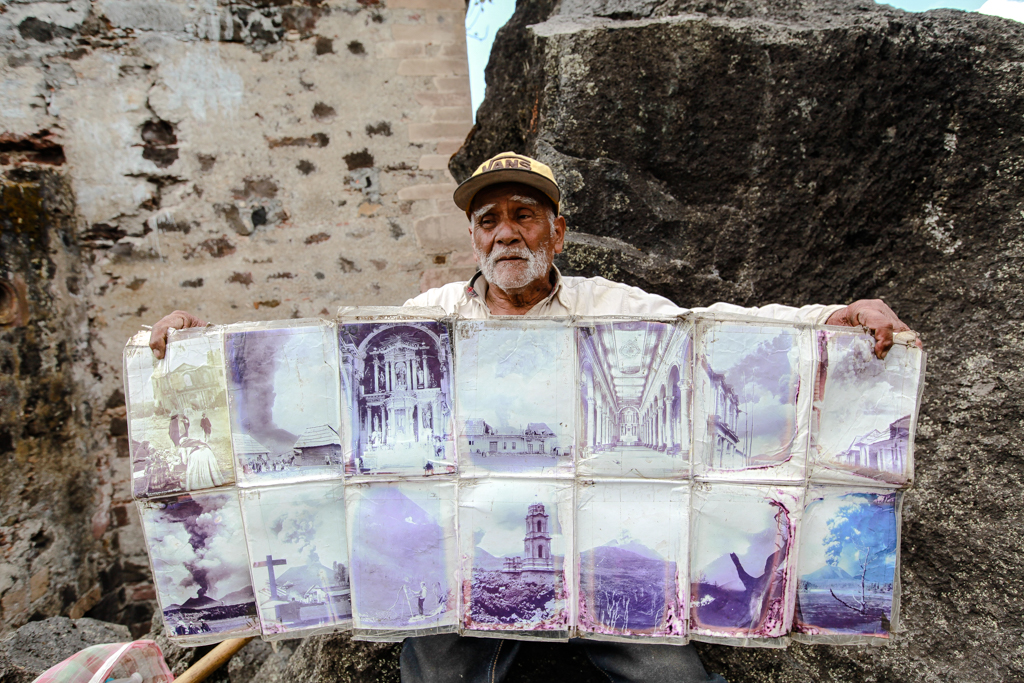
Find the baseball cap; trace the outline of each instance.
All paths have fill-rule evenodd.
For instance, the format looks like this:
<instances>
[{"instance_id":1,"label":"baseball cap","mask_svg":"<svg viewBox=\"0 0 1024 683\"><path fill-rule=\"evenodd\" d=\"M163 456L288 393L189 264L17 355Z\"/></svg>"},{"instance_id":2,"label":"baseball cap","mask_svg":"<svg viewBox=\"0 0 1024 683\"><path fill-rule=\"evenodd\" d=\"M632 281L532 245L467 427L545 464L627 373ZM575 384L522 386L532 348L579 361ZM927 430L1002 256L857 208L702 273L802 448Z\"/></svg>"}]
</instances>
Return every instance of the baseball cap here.
<instances>
[{"instance_id":1,"label":"baseball cap","mask_svg":"<svg viewBox=\"0 0 1024 683\"><path fill-rule=\"evenodd\" d=\"M468 213L473 197L485 187L500 183L512 182L524 184L537 189L544 193L554 203L557 214L560 202L560 190L553 173L548 166L532 158L512 152L504 152L489 159L479 166L472 176L460 184L456 189L453 196L454 202L459 208Z\"/></svg>"}]
</instances>

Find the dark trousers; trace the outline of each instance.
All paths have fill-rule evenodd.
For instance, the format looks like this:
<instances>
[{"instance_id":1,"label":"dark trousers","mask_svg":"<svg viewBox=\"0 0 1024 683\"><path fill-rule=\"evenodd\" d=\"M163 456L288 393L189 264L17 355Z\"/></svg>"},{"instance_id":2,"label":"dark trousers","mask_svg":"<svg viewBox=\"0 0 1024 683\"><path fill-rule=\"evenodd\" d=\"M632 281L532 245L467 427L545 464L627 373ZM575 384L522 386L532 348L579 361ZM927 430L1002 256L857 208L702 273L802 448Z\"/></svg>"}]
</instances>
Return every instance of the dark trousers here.
<instances>
[{"instance_id":1,"label":"dark trousers","mask_svg":"<svg viewBox=\"0 0 1024 683\"><path fill-rule=\"evenodd\" d=\"M464 637L452 634L408 638L404 641L400 659L402 683L500 683L508 673L521 645L517 640ZM728 683L718 674L707 674L693 646L618 643L573 639L572 643L581 645L591 662L613 683Z\"/></svg>"}]
</instances>

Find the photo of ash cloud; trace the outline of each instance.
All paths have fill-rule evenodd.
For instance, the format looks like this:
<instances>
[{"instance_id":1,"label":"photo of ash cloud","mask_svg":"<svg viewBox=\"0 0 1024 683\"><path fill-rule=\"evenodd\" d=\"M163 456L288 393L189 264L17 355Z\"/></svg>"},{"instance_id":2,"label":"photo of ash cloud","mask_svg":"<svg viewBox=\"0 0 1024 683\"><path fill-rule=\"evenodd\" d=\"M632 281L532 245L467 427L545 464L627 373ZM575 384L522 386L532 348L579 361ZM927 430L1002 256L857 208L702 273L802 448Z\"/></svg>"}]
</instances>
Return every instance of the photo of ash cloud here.
<instances>
[{"instance_id":1,"label":"photo of ash cloud","mask_svg":"<svg viewBox=\"0 0 1024 683\"><path fill-rule=\"evenodd\" d=\"M466 629L484 631L510 631L549 632L553 637L567 631L570 624L566 554L572 547L572 483L568 481L525 479L462 480L459 495L459 519L464 603L462 624Z\"/></svg>"},{"instance_id":2,"label":"photo of ash cloud","mask_svg":"<svg viewBox=\"0 0 1024 683\"><path fill-rule=\"evenodd\" d=\"M455 501L455 483L440 480L392 482L375 482L346 485L346 516L350 547L354 629L362 635L384 640L398 640L416 631L453 632L457 623Z\"/></svg>"},{"instance_id":3,"label":"photo of ash cloud","mask_svg":"<svg viewBox=\"0 0 1024 683\"><path fill-rule=\"evenodd\" d=\"M405 475L452 474L456 468L452 431L451 353L450 338L446 325L436 320L369 323L350 323L339 326L339 342L344 361L342 373L354 435L345 460L345 470L348 475L400 474Z\"/></svg>"},{"instance_id":4,"label":"photo of ash cloud","mask_svg":"<svg viewBox=\"0 0 1024 683\"><path fill-rule=\"evenodd\" d=\"M579 609L578 624L581 637L612 636L646 638L684 638L686 627L686 565L688 534L689 488L677 482L654 481L597 480L581 483L577 494L576 541L579 577Z\"/></svg>"},{"instance_id":5,"label":"photo of ash cloud","mask_svg":"<svg viewBox=\"0 0 1024 683\"><path fill-rule=\"evenodd\" d=\"M580 384L580 457L576 469L583 476L688 476L690 471L690 412L692 385L690 376L691 324L648 321L609 321L576 328Z\"/></svg>"},{"instance_id":6,"label":"photo of ash cloud","mask_svg":"<svg viewBox=\"0 0 1024 683\"><path fill-rule=\"evenodd\" d=\"M248 561L237 494L233 491L204 492L139 503L143 526L153 567L154 577L168 636L194 642L211 642L228 637L240 637L259 634L257 610L247 565Z\"/></svg>"},{"instance_id":7,"label":"photo of ash cloud","mask_svg":"<svg viewBox=\"0 0 1024 683\"><path fill-rule=\"evenodd\" d=\"M133 495L138 498L215 488L234 482L221 333L202 330L172 333L163 360L156 359L148 345L149 332L142 332L129 341L124 353L124 372L127 397Z\"/></svg>"},{"instance_id":8,"label":"photo of ash cloud","mask_svg":"<svg viewBox=\"0 0 1024 683\"><path fill-rule=\"evenodd\" d=\"M693 490L690 611L690 632L706 636L738 639L778 637L785 635L791 628L794 601L793 558L796 526L801 512L801 490L795 487L746 486L726 484L706 484Z\"/></svg>"},{"instance_id":9,"label":"photo of ash cloud","mask_svg":"<svg viewBox=\"0 0 1024 683\"><path fill-rule=\"evenodd\" d=\"M810 489L801 525L795 624L796 632L812 635L851 635L885 638L893 631L893 606L899 536L899 492L858 490L842 487L819 486Z\"/></svg>"},{"instance_id":10,"label":"photo of ash cloud","mask_svg":"<svg viewBox=\"0 0 1024 683\"><path fill-rule=\"evenodd\" d=\"M544 476L570 475L573 471L575 407L573 330L566 323L554 320L525 319L512 322L499 320L456 322L456 373L460 467L464 473L498 472Z\"/></svg>"},{"instance_id":11,"label":"photo of ash cloud","mask_svg":"<svg viewBox=\"0 0 1024 683\"><path fill-rule=\"evenodd\" d=\"M883 361L873 355L874 338L862 332L817 331L818 359L815 380L811 438L816 478L846 480L867 478L898 485L909 483L913 473L911 446L923 365L923 352L915 347L895 344Z\"/></svg>"},{"instance_id":12,"label":"photo of ash cloud","mask_svg":"<svg viewBox=\"0 0 1024 683\"><path fill-rule=\"evenodd\" d=\"M708 479L760 478L803 481L806 461L807 433L806 419L799 418L805 413L810 392L801 392L801 372L809 372L810 340L808 332L792 327L745 323L704 322L700 324L694 369L695 400L694 407L696 430L695 473Z\"/></svg>"},{"instance_id":13,"label":"photo of ash cloud","mask_svg":"<svg viewBox=\"0 0 1024 683\"><path fill-rule=\"evenodd\" d=\"M239 486L340 477L343 452L339 413L339 388L337 351L334 327L323 323L275 329L253 329L227 333L225 343L233 446L238 469Z\"/></svg>"},{"instance_id":14,"label":"photo of ash cloud","mask_svg":"<svg viewBox=\"0 0 1024 683\"><path fill-rule=\"evenodd\" d=\"M348 627L351 623L351 598L347 542L345 532L344 490L340 482L317 482L241 490L240 494L253 580L263 634L294 637L335 628Z\"/></svg>"}]
</instances>

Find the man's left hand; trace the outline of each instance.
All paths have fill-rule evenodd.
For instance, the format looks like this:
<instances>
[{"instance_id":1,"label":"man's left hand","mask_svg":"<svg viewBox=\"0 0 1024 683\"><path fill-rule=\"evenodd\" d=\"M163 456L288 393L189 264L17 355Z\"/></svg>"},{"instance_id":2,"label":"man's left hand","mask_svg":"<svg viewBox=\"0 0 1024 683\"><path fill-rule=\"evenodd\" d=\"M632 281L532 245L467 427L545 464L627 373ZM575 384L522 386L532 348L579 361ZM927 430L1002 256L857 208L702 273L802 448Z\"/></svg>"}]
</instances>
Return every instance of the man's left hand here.
<instances>
[{"instance_id":1,"label":"man's left hand","mask_svg":"<svg viewBox=\"0 0 1024 683\"><path fill-rule=\"evenodd\" d=\"M910 331L909 327L899 319L893 310L881 300L859 300L832 314L826 322L830 325L867 328L875 338L874 354L880 359L884 359L893 345L894 335L899 332ZM922 342L917 338L916 343L918 347L922 348Z\"/></svg>"}]
</instances>

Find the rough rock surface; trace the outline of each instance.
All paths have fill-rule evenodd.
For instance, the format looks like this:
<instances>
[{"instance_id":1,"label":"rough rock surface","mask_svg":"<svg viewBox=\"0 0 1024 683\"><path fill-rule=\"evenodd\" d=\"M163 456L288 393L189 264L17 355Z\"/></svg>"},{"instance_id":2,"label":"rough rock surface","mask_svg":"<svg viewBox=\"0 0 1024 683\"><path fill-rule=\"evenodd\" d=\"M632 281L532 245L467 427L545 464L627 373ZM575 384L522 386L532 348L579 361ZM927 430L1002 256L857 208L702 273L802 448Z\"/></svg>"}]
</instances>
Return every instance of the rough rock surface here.
<instances>
[{"instance_id":1,"label":"rough rock surface","mask_svg":"<svg viewBox=\"0 0 1024 683\"><path fill-rule=\"evenodd\" d=\"M724 300L742 304L835 302L882 297L923 336L929 353L928 382L918 434L916 487L906 497L902 539L903 631L889 649L792 646L783 652L699 645L706 663L733 681L848 681L1019 680L1024 678L1024 440L1024 375L1020 361L1024 335L1024 25L1005 19L945 10L913 15L865 1L748 1L545 0L520 3L514 18L497 36L487 73L488 89L473 131L449 167L459 180L489 155L511 149L535 155L556 169L565 190L564 210L572 232L559 265L568 273L605 276L638 285L688 306Z\"/></svg>"},{"instance_id":2,"label":"rough rock surface","mask_svg":"<svg viewBox=\"0 0 1024 683\"><path fill-rule=\"evenodd\" d=\"M30 622L15 631L0 643L0 681L7 683L28 683L50 668L85 648L99 644L128 642L132 639L128 627L87 618L74 620L64 617L54 617L45 620Z\"/></svg>"}]
</instances>

